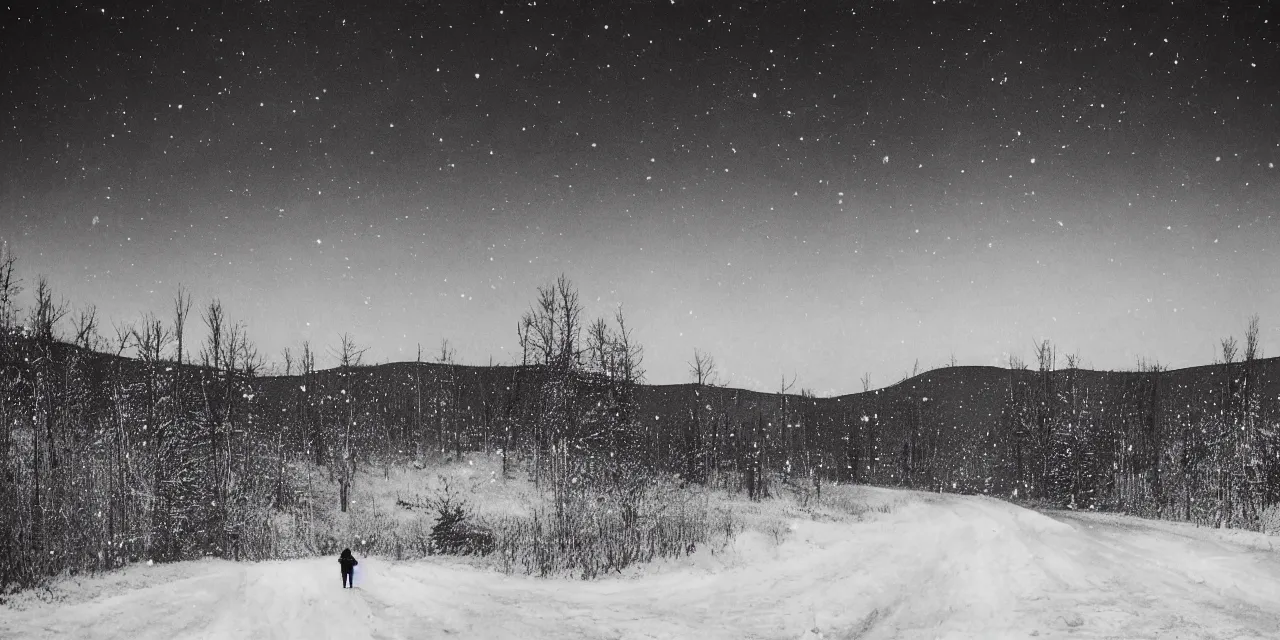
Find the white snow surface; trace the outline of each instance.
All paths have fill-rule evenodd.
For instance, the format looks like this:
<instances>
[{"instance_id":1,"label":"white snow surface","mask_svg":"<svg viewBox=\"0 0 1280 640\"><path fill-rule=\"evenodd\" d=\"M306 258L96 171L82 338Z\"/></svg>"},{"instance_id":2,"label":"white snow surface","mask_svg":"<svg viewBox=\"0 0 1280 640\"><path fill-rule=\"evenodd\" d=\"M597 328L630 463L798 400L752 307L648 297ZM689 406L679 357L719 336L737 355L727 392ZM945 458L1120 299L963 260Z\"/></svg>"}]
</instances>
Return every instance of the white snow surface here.
<instances>
[{"instance_id":1,"label":"white snow surface","mask_svg":"<svg viewBox=\"0 0 1280 640\"><path fill-rule=\"evenodd\" d=\"M1267 536L1110 515L1035 512L993 499L905 492L891 514L873 513L859 522L794 521L787 539L777 546L769 535L749 531L739 536L734 548L611 578L589 581L512 576L446 559L398 562L374 557L360 558L364 581L357 589L341 590L337 558L241 563L212 560L130 568L104 576L58 583L54 590L23 593L0 608L0 638L166 639L175 638L330 638L346 640L416 638L691 638L697 640L759 638L1280 638L1280 557Z\"/></svg>"}]
</instances>

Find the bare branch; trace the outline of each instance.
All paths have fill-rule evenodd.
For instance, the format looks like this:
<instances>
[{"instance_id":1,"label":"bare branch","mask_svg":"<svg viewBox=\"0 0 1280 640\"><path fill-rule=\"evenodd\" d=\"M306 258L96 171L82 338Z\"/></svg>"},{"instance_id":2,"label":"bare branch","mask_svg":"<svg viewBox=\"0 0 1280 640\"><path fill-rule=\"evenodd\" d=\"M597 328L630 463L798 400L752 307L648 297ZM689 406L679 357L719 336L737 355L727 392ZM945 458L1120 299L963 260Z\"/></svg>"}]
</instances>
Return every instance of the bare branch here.
<instances>
[{"instance_id":1,"label":"bare branch","mask_svg":"<svg viewBox=\"0 0 1280 640\"><path fill-rule=\"evenodd\" d=\"M190 313L192 302L190 294L179 285L174 304L174 323L173 330L175 341L175 361L181 365L185 360L185 325Z\"/></svg>"},{"instance_id":2,"label":"bare branch","mask_svg":"<svg viewBox=\"0 0 1280 640\"><path fill-rule=\"evenodd\" d=\"M1234 337L1228 337L1221 340L1221 347L1223 362L1225 364L1230 364L1235 362L1237 354L1237 342Z\"/></svg>"},{"instance_id":3,"label":"bare branch","mask_svg":"<svg viewBox=\"0 0 1280 640\"><path fill-rule=\"evenodd\" d=\"M339 366L345 369L355 367L361 366L363 362L363 357L368 348L357 348L354 337L345 332L340 335L340 344L336 352L330 351L339 360Z\"/></svg>"},{"instance_id":4,"label":"bare branch","mask_svg":"<svg viewBox=\"0 0 1280 640\"><path fill-rule=\"evenodd\" d=\"M12 331L17 321L17 311L16 300L21 291L20 280L16 278L15 271L16 257L7 242L0 244L0 334L7 334Z\"/></svg>"},{"instance_id":5,"label":"bare branch","mask_svg":"<svg viewBox=\"0 0 1280 640\"><path fill-rule=\"evenodd\" d=\"M1053 371L1056 365L1056 351L1047 337L1040 342L1033 342L1033 347L1035 351L1039 371L1044 372Z\"/></svg>"},{"instance_id":6,"label":"bare branch","mask_svg":"<svg viewBox=\"0 0 1280 640\"><path fill-rule=\"evenodd\" d=\"M201 353L203 364L216 370L223 368L222 360L224 349L225 316L219 299L214 299L209 304L202 317L209 331L205 347Z\"/></svg>"},{"instance_id":7,"label":"bare branch","mask_svg":"<svg viewBox=\"0 0 1280 640\"><path fill-rule=\"evenodd\" d=\"M440 347L440 351L437 357L437 362L443 364L455 364L456 358L456 350L452 348L448 339L442 339Z\"/></svg>"},{"instance_id":8,"label":"bare branch","mask_svg":"<svg viewBox=\"0 0 1280 640\"><path fill-rule=\"evenodd\" d=\"M90 305L81 310L75 319L75 344L85 349L94 349L99 342L96 306Z\"/></svg>"},{"instance_id":9,"label":"bare branch","mask_svg":"<svg viewBox=\"0 0 1280 640\"><path fill-rule=\"evenodd\" d=\"M134 329L131 323L112 324L115 332L115 340L111 343L115 350L115 355L118 357L122 356L125 350L127 350L132 340Z\"/></svg>"},{"instance_id":10,"label":"bare branch","mask_svg":"<svg viewBox=\"0 0 1280 640\"><path fill-rule=\"evenodd\" d=\"M1251 362L1262 357L1261 347L1259 341L1259 325L1260 321L1259 316L1256 314L1250 317L1245 337L1244 358L1245 362Z\"/></svg>"},{"instance_id":11,"label":"bare branch","mask_svg":"<svg viewBox=\"0 0 1280 640\"><path fill-rule=\"evenodd\" d=\"M39 276L37 280L35 305L28 314L28 322L35 337L39 340L52 341L57 338L56 324L68 313L68 303L64 300L54 301L52 291L45 276Z\"/></svg>"},{"instance_id":12,"label":"bare branch","mask_svg":"<svg viewBox=\"0 0 1280 640\"><path fill-rule=\"evenodd\" d=\"M716 362L712 356L707 353L695 348L694 356L694 360L688 364L690 374L696 385L716 385L718 381L718 374Z\"/></svg>"}]
</instances>

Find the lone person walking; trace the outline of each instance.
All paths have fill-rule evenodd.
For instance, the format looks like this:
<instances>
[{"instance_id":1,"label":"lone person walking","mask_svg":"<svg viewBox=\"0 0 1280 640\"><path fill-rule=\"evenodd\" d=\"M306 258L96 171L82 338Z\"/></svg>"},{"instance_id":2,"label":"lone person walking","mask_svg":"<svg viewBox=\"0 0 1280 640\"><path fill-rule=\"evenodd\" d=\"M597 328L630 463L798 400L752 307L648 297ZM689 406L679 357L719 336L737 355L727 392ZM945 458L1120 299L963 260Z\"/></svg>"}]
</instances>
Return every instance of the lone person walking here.
<instances>
[{"instance_id":1,"label":"lone person walking","mask_svg":"<svg viewBox=\"0 0 1280 640\"><path fill-rule=\"evenodd\" d=\"M343 583L343 588L354 587L353 575L354 567L359 563L352 555L350 549L344 549L340 555L339 562L341 566L342 579Z\"/></svg>"}]
</instances>

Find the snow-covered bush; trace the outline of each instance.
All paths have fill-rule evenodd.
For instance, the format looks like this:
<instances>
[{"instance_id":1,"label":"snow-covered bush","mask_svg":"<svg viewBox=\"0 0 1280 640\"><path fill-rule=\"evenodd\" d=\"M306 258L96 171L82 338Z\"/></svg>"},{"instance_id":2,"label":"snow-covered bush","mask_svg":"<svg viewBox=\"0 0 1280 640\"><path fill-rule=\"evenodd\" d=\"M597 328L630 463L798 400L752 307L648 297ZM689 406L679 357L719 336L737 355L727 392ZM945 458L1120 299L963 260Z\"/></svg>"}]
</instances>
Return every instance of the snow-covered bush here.
<instances>
[{"instance_id":1,"label":"snow-covered bush","mask_svg":"<svg viewBox=\"0 0 1280 640\"><path fill-rule=\"evenodd\" d=\"M442 487L431 503L438 515L437 520L430 533L429 552L453 555L487 555L493 551L494 545L493 533L488 528L474 523L470 509L466 501L450 484L447 478L441 477Z\"/></svg>"},{"instance_id":2,"label":"snow-covered bush","mask_svg":"<svg viewBox=\"0 0 1280 640\"><path fill-rule=\"evenodd\" d=\"M1280 535L1280 502L1271 504L1263 510L1260 517L1260 528L1262 533L1274 535Z\"/></svg>"},{"instance_id":3,"label":"snow-covered bush","mask_svg":"<svg viewBox=\"0 0 1280 640\"><path fill-rule=\"evenodd\" d=\"M587 579L621 571L631 565L687 555L722 536L731 539L736 528L730 514L710 510L706 493L676 486L651 477L631 476L627 483L603 484L580 483L586 488L562 494L560 503L544 499L530 514L495 518L492 523L499 568L508 573L519 572L542 576L572 574Z\"/></svg>"}]
</instances>

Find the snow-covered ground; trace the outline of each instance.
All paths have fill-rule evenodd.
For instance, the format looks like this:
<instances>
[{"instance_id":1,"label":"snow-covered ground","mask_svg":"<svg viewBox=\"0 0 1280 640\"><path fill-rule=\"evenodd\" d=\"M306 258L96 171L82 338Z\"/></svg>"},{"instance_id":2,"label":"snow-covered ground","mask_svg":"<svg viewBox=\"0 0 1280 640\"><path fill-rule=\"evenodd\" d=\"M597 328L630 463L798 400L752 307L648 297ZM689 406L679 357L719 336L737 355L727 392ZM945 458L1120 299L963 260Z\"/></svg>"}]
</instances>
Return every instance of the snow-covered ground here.
<instances>
[{"instance_id":1,"label":"snow-covered ground","mask_svg":"<svg viewBox=\"0 0 1280 640\"><path fill-rule=\"evenodd\" d=\"M1280 556L1266 536L1097 514L1039 514L993 499L872 490L900 497L891 513L870 512L857 522L795 521L785 542L777 546L767 534L749 531L739 536L734 548L713 558L703 551L687 562L666 565L628 576L587 582L508 576L449 560L403 562L361 557L365 583L352 590L341 590L337 558L237 564L217 560L131 569L56 587L53 599L33 591L0 608L0 638L47 638L332 638L345 640L411 638L973 638L1280 638Z\"/></svg>"}]
</instances>

